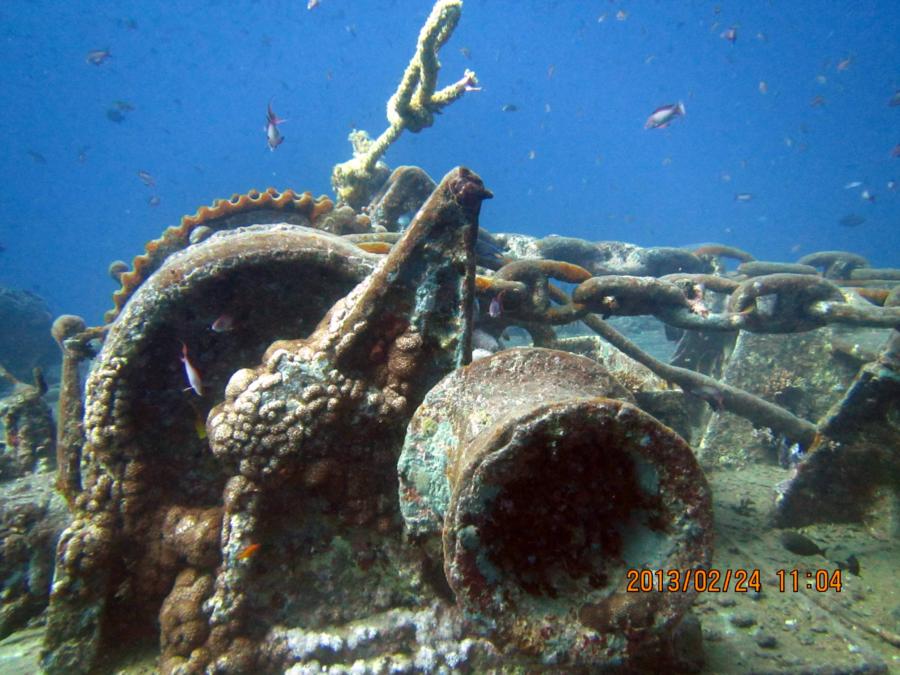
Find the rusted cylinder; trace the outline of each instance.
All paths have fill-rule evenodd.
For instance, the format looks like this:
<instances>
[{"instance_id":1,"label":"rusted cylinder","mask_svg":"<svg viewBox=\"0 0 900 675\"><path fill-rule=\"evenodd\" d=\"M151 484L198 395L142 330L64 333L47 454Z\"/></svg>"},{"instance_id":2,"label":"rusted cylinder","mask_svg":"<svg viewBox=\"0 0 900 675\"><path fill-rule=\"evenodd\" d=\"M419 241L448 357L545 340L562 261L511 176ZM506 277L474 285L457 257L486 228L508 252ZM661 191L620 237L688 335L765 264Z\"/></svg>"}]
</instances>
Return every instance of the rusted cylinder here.
<instances>
[{"instance_id":1,"label":"rusted cylinder","mask_svg":"<svg viewBox=\"0 0 900 675\"><path fill-rule=\"evenodd\" d=\"M56 451L57 473L56 486L71 508L77 496L81 491L80 462L84 437L82 423L84 408L81 381L80 365L87 355L81 350L67 346L65 342L86 330L86 324L82 318L74 315L61 315L54 322L51 330L53 337L62 351L62 361L58 413L59 422L57 428Z\"/></svg>"},{"instance_id":2,"label":"rusted cylinder","mask_svg":"<svg viewBox=\"0 0 900 675\"><path fill-rule=\"evenodd\" d=\"M470 623L500 646L548 665L608 665L632 663L635 656L665 645L671 632L693 600L695 592L628 592L629 570L680 571L709 566L712 547L711 499L707 483L688 445L678 435L635 406L626 391L597 362L568 353L542 349L507 350L452 373L431 390L411 421L399 463L401 509L411 536L427 542L440 534L446 578Z\"/></svg>"}]
</instances>

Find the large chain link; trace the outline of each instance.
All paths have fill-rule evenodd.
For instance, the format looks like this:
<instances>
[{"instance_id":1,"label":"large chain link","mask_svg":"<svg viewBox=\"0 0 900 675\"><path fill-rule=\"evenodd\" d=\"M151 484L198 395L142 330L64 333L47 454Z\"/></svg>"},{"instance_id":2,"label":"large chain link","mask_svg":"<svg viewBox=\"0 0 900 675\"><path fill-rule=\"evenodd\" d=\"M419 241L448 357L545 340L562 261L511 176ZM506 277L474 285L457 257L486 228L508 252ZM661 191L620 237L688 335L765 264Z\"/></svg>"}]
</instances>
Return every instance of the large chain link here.
<instances>
[{"instance_id":1,"label":"large chain link","mask_svg":"<svg viewBox=\"0 0 900 675\"><path fill-rule=\"evenodd\" d=\"M705 331L747 331L757 333L789 333L802 332L830 324L891 328L900 327L900 307L853 304L836 284L818 275L778 273L755 277L742 281L710 274L677 274L660 278L620 275L591 276L585 268L565 262L537 259L516 261L503 266L493 277L480 277L479 290L504 294L504 309L517 318L557 325L572 322L591 312L605 317L651 315L674 327ZM577 284L570 296L552 292L551 279ZM881 294L859 294L872 300L883 298ZM722 308L713 312L710 306Z\"/></svg>"}]
</instances>

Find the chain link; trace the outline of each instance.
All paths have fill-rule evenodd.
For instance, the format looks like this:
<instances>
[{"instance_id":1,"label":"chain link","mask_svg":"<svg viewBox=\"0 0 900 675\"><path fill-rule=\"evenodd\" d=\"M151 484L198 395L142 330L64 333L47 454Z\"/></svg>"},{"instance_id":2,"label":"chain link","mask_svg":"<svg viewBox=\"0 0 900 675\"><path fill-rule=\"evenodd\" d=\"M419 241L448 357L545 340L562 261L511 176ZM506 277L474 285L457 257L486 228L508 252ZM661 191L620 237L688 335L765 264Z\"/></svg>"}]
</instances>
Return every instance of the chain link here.
<instances>
[{"instance_id":1,"label":"chain link","mask_svg":"<svg viewBox=\"0 0 900 675\"><path fill-rule=\"evenodd\" d=\"M590 311L603 317L651 315L674 327L702 331L731 331L744 330L755 333L797 333L832 324L888 328L900 328L900 307L848 303L840 287L818 275L780 273L755 277L742 281L709 274L675 274L660 278L619 275L592 276L583 268L566 262L539 259L515 261L504 266L492 277L480 277L479 289L504 294L504 310L519 319L559 325L581 319ZM570 296L553 288L550 279L576 284ZM712 312L711 305L721 309Z\"/></svg>"}]
</instances>

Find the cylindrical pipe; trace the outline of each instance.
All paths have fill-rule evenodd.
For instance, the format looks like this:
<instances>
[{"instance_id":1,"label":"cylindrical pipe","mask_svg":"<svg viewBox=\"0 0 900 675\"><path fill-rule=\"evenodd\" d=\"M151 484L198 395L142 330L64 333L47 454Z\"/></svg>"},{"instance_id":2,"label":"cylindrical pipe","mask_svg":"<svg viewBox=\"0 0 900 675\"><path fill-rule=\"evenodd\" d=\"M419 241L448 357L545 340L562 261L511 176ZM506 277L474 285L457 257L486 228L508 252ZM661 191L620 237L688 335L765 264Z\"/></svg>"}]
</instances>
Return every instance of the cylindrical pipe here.
<instances>
[{"instance_id":1,"label":"cylindrical pipe","mask_svg":"<svg viewBox=\"0 0 900 675\"><path fill-rule=\"evenodd\" d=\"M80 364L87 357L84 352L67 346L65 342L86 330L86 324L82 318L74 315L62 315L55 320L52 329L52 334L62 351L62 363L60 387L56 447L57 476L56 487L65 498L70 507L74 506L75 499L81 491L80 462L84 436L82 423L84 412L80 369Z\"/></svg>"},{"instance_id":2,"label":"cylindrical pipe","mask_svg":"<svg viewBox=\"0 0 900 675\"><path fill-rule=\"evenodd\" d=\"M672 592L649 590L645 582L681 580L687 570L709 567L712 545L712 521L709 488L689 446L678 435L627 401L607 397L629 397L597 362L567 353L541 349L513 349L476 362L449 375L431 391L412 419L399 465L401 508L410 533L424 538L441 531L445 575L460 607L478 630L503 647L508 646L545 663L591 665L627 662L663 642L694 599L694 588ZM637 578L636 591L627 590L631 579Z\"/></svg>"}]
</instances>

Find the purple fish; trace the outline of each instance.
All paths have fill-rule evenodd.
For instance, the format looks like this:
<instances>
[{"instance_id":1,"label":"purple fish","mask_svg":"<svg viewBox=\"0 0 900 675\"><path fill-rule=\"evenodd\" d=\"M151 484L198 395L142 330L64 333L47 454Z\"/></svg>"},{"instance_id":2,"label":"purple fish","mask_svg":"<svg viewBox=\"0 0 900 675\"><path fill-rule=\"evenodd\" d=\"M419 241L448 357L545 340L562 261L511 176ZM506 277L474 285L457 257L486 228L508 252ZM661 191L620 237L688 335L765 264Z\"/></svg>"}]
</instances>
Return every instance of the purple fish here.
<instances>
[{"instance_id":1,"label":"purple fish","mask_svg":"<svg viewBox=\"0 0 900 675\"><path fill-rule=\"evenodd\" d=\"M685 108L683 102L675 104L667 104L656 109L648 118L645 124L645 129L658 128L665 128L675 119L685 115Z\"/></svg>"},{"instance_id":2,"label":"purple fish","mask_svg":"<svg viewBox=\"0 0 900 675\"><path fill-rule=\"evenodd\" d=\"M286 121L279 118L274 112L270 101L267 108L266 125L264 128L267 138L267 143L270 151L274 151L284 140L277 127Z\"/></svg>"},{"instance_id":3,"label":"purple fish","mask_svg":"<svg viewBox=\"0 0 900 675\"><path fill-rule=\"evenodd\" d=\"M221 333L230 331L234 328L235 322L234 318L231 314L223 313L212 323L210 327L214 332Z\"/></svg>"},{"instance_id":4,"label":"purple fish","mask_svg":"<svg viewBox=\"0 0 900 675\"><path fill-rule=\"evenodd\" d=\"M501 293L493 297L489 306L488 314L492 318L498 318L502 313L502 291Z\"/></svg>"}]
</instances>

